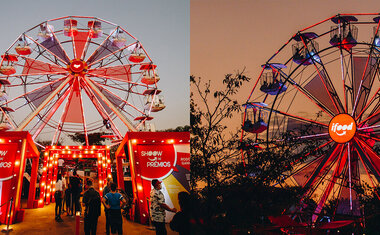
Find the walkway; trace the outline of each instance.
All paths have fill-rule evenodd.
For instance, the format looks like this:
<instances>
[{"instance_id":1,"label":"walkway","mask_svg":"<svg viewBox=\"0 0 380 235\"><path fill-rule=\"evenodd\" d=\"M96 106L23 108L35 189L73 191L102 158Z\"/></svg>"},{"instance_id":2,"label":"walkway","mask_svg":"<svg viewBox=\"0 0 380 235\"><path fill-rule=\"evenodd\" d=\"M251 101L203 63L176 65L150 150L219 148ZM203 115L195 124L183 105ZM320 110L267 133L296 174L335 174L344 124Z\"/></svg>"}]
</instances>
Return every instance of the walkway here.
<instances>
[{"instance_id":1,"label":"walkway","mask_svg":"<svg viewBox=\"0 0 380 235\"><path fill-rule=\"evenodd\" d=\"M62 217L65 222L59 223L54 220L54 210L55 204L53 203L43 208L35 209L26 209L25 212L24 222L11 225L13 231L2 234L19 235L25 234L32 235L39 235L43 234L56 235L71 235L75 234L75 218L70 216L63 215ZM148 226L143 225L129 221L123 218L123 234L130 235L146 235L155 234L155 230L150 230ZM98 224L97 234L105 234L105 219L103 207L102 208L102 215L99 217ZM168 235L174 235L179 233L171 231L167 224ZM83 223L81 223L80 228L80 234L84 235ZM0 225L2 230L6 225Z\"/></svg>"}]
</instances>

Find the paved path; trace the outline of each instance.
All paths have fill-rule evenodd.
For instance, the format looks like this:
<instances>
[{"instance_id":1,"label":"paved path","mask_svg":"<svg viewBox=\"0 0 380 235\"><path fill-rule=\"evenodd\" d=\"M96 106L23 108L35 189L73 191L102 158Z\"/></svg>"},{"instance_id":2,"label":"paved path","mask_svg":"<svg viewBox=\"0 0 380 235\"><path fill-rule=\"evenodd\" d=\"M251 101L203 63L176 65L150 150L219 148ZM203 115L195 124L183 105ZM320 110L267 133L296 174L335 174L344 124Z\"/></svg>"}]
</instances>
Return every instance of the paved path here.
<instances>
[{"instance_id":1,"label":"paved path","mask_svg":"<svg viewBox=\"0 0 380 235\"><path fill-rule=\"evenodd\" d=\"M53 203L43 208L35 209L26 209L25 212L24 222L11 225L13 231L6 233L1 234L22 235L22 234L35 235L47 234L50 235L70 235L75 234L75 218L70 216L66 216L66 213L62 217L65 222L59 223L54 220L54 210L55 204ZM155 230L150 230L148 226L143 225L129 221L123 218L123 234L130 235L146 235L155 234ZM105 220L104 211L102 207L102 215L99 217L97 229L97 234L105 235ZM179 233L171 231L167 224L168 235L174 235ZM84 235L84 226L81 222L80 229L80 234ZM0 225L2 229L6 225Z\"/></svg>"}]
</instances>

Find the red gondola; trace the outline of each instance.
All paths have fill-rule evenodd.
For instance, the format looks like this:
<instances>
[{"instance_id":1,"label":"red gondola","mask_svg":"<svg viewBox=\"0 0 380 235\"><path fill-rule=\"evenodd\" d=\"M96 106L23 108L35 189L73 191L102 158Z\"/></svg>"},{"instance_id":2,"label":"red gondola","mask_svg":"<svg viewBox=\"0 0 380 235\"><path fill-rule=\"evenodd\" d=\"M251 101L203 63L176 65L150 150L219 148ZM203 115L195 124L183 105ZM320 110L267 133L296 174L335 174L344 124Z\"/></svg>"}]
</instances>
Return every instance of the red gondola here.
<instances>
[{"instance_id":1,"label":"red gondola","mask_svg":"<svg viewBox=\"0 0 380 235\"><path fill-rule=\"evenodd\" d=\"M69 37L76 36L78 33L77 24L77 20L70 19L66 19L65 21L64 19L64 35Z\"/></svg>"},{"instance_id":2,"label":"red gondola","mask_svg":"<svg viewBox=\"0 0 380 235\"><path fill-rule=\"evenodd\" d=\"M92 38L97 38L101 36L102 36L102 29L101 22L97 21L88 21L88 28L90 29L89 32L89 37Z\"/></svg>"}]
</instances>

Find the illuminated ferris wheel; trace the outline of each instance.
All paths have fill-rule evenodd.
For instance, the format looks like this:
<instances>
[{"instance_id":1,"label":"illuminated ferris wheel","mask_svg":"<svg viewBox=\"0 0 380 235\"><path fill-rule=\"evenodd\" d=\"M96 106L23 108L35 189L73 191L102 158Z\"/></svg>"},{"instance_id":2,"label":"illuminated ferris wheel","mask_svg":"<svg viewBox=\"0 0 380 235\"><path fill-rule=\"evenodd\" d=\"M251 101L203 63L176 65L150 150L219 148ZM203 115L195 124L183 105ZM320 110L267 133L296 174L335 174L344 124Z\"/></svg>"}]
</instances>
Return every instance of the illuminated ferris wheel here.
<instances>
[{"instance_id":1,"label":"illuminated ferris wheel","mask_svg":"<svg viewBox=\"0 0 380 235\"><path fill-rule=\"evenodd\" d=\"M34 139L46 135L51 136L53 144L57 143L62 133L84 133L88 144L88 134L103 129L111 132L116 139L123 139L123 128L132 131L144 129L146 122L152 119L151 112L157 112L165 108L164 101L156 84L160 79L157 69L141 42L120 26L95 17L69 16L50 20L41 23L21 34L2 56L0 74L1 84L9 90L8 98L1 104L3 117L4 129L23 130L29 131Z\"/></svg>"},{"instance_id":2,"label":"illuminated ferris wheel","mask_svg":"<svg viewBox=\"0 0 380 235\"><path fill-rule=\"evenodd\" d=\"M305 191L292 219L305 212L305 198L311 199L316 203L312 210L312 221L316 222L323 209L328 203L335 208L335 215L362 216L358 195L356 188L365 182L373 187L380 186L380 156L377 150L380 138L380 61L379 14L343 15L334 16L301 30L290 38L262 67L262 71L255 83L246 103L242 127L243 131L256 145L266 149L276 148L280 143L295 144L310 141L320 144L315 150L306 154L294 164L294 170L283 176L286 182L303 187Z\"/></svg>"}]
</instances>

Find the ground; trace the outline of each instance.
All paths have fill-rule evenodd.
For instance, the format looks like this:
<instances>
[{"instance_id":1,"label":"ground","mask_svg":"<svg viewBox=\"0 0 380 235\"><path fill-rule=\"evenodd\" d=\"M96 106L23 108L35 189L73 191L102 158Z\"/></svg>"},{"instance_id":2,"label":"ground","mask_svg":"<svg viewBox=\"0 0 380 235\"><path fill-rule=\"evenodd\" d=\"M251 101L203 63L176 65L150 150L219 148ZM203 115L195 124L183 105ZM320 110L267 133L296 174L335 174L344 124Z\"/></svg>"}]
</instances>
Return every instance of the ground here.
<instances>
[{"instance_id":1,"label":"ground","mask_svg":"<svg viewBox=\"0 0 380 235\"><path fill-rule=\"evenodd\" d=\"M75 234L75 218L70 216L63 215L62 218L64 222L59 223L54 220L54 212L55 204L53 203L42 208L36 209L26 209L25 214L24 221L21 223L14 224L10 226L14 230L3 234L20 235L22 234L35 235L47 234L52 235L64 235ZM123 217L123 234L130 235L143 235L155 234L155 231L151 229L147 226L132 222L127 220ZM97 234L105 234L105 217L103 207L102 209L102 215L99 217L97 229ZM84 226L82 221L80 224L80 234L83 235L84 233ZM168 235L173 235L178 233L171 231L167 224ZM6 225L1 225L2 230Z\"/></svg>"}]
</instances>

